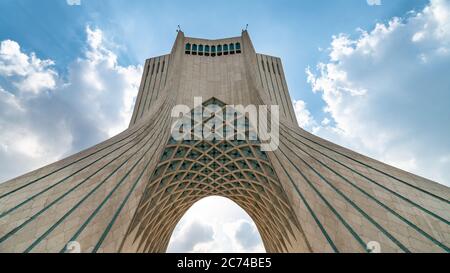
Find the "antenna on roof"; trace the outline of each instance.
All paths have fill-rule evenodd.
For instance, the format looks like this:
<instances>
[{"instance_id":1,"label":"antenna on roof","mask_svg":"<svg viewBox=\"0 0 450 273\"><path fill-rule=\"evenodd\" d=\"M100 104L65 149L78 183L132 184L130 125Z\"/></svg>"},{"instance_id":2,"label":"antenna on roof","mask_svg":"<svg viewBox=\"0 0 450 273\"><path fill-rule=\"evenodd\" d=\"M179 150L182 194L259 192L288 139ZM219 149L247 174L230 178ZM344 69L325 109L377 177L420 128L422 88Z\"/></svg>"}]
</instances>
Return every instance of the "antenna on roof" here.
<instances>
[{"instance_id":1,"label":"antenna on roof","mask_svg":"<svg viewBox=\"0 0 450 273\"><path fill-rule=\"evenodd\" d=\"M246 24L245 30L246 32L248 28L248 24Z\"/></svg>"},{"instance_id":2,"label":"antenna on roof","mask_svg":"<svg viewBox=\"0 0 450 273\"><path fill-rule=\"evenodd\" d=\"M177 27L177 32L183 31L182 30L180 25L179 24Z\"/></svg>"}]
</instances>

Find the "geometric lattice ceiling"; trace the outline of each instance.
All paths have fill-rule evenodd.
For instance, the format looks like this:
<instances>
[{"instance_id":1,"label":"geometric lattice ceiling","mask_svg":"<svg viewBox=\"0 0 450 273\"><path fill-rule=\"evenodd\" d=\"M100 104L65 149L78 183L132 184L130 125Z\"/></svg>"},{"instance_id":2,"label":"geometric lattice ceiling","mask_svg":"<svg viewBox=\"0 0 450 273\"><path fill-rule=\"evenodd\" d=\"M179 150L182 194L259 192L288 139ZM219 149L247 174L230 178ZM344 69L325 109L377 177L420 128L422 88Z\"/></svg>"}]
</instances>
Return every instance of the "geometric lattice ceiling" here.
<instances>
[{"instance_id":1,"label":"geometric lattice ceiling","mask_svg":"<svg viewBox=\"0 0 450 273\"><path fill-rule=\"evenodd\" d=\"M145 190L128 232L129 236L133 236L133 242L138 245L139 252L161 252L165 251L174 228L186 211L196 202L203 198L210 196L220 196L229 198L243 208L254 220L263 239L267 251L282 251L287 249L287 243L284 238L295 237L298 231L298 223L287 200L284 192L273 169L266 153L262 151L259 140L238 140L236 129L235 134L231 140L187 140L175 141L172 137L168 142ZM225 111L225 104L215 99L204 102L203 107L213 104L221 106L221 111ZM246 136L254 132L246 118ZM226 121L223 126L214 130L227 130ZM206 123L209 118L204 118L201 123ZM193 125L192 134L197 127ZM236 120L241 117L236 115Z\"/></svg>"}]
</instances>

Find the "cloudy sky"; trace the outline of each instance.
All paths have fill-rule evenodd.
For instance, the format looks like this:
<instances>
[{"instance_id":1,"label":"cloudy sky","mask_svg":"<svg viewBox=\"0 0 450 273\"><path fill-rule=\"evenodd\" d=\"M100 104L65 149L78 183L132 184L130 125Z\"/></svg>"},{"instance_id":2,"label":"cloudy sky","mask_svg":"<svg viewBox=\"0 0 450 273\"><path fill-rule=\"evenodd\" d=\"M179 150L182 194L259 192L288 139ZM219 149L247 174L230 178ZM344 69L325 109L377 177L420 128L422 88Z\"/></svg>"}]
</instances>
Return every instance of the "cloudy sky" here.
<instances>
[{"instance_id":1,"label":"cloudy sky","mask_svg":"<svg viewBox=\"0 0 450 273\"><path fill-rule=\"evenodd\" d=\"M168 53L176 35L176 26L180 24L188 37L220 38L239 35L242 28L247 24L257 51L282 58L300 126L316 134L367 155L450 186L450 0L373 0L267 1L259 0L210 2L206 5L194 5L189 1L65 0L1 0L0 8L0 183L86 148L120 132L127 127L133 107L145 58ZM257 229L248 215L234 203L224 198L212 197L198 202L183 218L174 232L169 248L171 252L220 251L238 251L259 252L264 251Z\"/></svg>"}]
</instances>

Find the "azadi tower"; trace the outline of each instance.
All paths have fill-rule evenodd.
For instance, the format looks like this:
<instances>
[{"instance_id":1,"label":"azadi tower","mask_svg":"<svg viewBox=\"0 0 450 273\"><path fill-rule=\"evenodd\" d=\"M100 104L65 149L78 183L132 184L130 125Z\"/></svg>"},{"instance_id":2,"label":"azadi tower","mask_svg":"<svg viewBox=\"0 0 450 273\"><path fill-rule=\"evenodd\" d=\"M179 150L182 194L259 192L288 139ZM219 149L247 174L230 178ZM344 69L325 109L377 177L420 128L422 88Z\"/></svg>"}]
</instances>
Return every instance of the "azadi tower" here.
<instances>
[{"instance_id":1,"label":"azadi tower","mask_svg":"<svg viewBox=\"0 0 450 273\"><path fill-rule=\"evenodd\" d=\"M218 196L229 198L245 210L254 221L268 252L371 252L376 245L383 252L450 252L450 188L387 165L322 139L305 131L297 125L280 58L256 53L246 30L238 37L216 40L188 38L180 30L170 54L147 59L130 127L119 135L84 151L0 185L0 252L68 252L71 242L78 242L82 252L165 252L174 229L181 217L196 202L205 197ZM176 104L194 106L194 97L203 97L202 109L214 104L221 109L228 105L279 105L279 120L270 124L279 126L279 146L272 151L262 150L263 139L195 140L176 140L172 136L172 109Z\"/></svg>"}]
</instances>

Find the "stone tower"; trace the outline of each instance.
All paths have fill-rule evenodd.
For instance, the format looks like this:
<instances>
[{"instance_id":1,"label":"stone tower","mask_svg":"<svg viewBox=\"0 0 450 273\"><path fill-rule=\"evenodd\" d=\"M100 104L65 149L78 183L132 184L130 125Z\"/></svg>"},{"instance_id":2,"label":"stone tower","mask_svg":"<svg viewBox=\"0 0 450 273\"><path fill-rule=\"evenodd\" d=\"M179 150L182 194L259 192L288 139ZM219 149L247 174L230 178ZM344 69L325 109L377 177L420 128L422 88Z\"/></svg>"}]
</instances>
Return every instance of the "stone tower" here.
<instances>
[{"instance_id":1,"label":"stone tower","mask_svg":"<svg viewBox=\"0 0 450 273\"><path fill-rule=\"evenodd\" d=\"M170 54L147 60L133 115L129 128L120 134L89 149L0 185L0 252L66 252L69 242L78 242L82 252L165 252L173 230L184 213L198 200L211 195L227 197L243 208L255 222L268 252L370 252L372 247L380 247L382 252L450 252L450 188L390 166L324 140L305 131L297 125L280 58L256 53L248 34L245 30L240 37L216 40L188 38L180 30ZM202 109L212 104L222 108L228 105L279 105L279 146L271 152L261 149L263 139L252 140L199 140L177 141L171 136L172 109L177 104L194 105L194 97L203 97Z\"/></svg>"}]
</instances>

